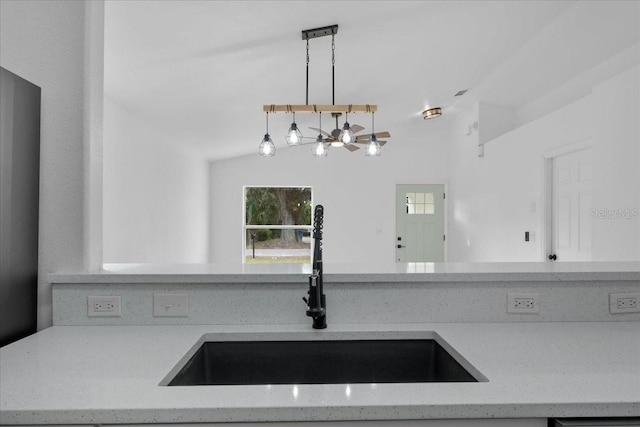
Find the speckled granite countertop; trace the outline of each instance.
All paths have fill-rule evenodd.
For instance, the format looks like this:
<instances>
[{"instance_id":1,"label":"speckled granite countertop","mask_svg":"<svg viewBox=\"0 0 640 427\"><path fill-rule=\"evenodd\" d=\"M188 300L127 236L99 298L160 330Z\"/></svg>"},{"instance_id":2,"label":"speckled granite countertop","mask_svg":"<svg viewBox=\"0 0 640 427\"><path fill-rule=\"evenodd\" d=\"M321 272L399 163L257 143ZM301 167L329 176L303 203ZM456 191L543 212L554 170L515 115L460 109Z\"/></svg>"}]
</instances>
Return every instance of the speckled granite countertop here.
<instances>
[{"instance_id":1,"label":"speckled granite countertop","mask_svg":"<svg viewBox=\"0 0 640 427\"><path fill-rule=\"evenodd\" d=\"M640 262L572 262L554 263L548 262L514 263L378 263L374 264L338 263L324 263L324 278L326 282L366 283L373 282L460 282L549 281L583 281L616 280L640 282ZM51 283L304 283L311 271L311 264L185 264L165 265L143 264L117 264L107 265L104 271L86 273L55 273L46 275L46 280Z\"/></svg>"},{"instance_id":2,"label":"speckled granite countertop","mask_svg":"<svg viewBox=\"0 0 640 427\"><path fill-rule=\"evenodd\" d=\"M259 326L56 326L0 349L0 420L2 424L60 424L246 421L455 418L539 418L561 416L640 416L640 324L636 322L542 322L538 323L452 323L353 325L331 325L325 331L314 331L307 325ZM263 337L275 333L293 333L310 339L331 337L372 338L384 331L403 333L434 331L489 380L476 383L359 384L343 385L300 385L167 387L158 385L205 333L231 340L240 333Z\"/></svg>"}]
</instances>

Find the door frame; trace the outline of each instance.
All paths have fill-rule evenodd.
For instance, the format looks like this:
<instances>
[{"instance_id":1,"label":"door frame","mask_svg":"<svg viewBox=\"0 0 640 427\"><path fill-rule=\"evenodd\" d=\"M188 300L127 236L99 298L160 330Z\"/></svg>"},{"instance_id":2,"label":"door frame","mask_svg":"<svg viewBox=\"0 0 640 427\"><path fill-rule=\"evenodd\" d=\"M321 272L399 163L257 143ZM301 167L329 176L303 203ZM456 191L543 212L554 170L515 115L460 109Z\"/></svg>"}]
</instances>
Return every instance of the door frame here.
<instances>
[{"instance_id":1,"label":"door frame","mask_svg":"<svg viewBox=\"0 0 640 427\"><path fill-rule=\"evenodd\" d=\"M549 261L547 257L554 250L553 244L553 158L591 148L594 148L590 137L585 137L570 143L553 148L543 152L541 157L542 167L542 215L540 215L540 229L542 230L541 255L541 260L544 262Z\"/></svg>"},{"instance_id":2,"label":"door frame","mask_svg":"<svg viewBox=\"0 0 640 427\"><path fill-rule=\"evenodd\" d=\"M397 244L397 238L398 234L397 225L398 220L396 207L397 191L397 185L443 185L443 190L445 195L443 203L443 217L444 215L443 224L445 237L443 249L444 252L443 257L444 263L448 262L449 235L448 230L448 204L449 200L446 195L448 194L448 182L423 183L419 184L414 183L400 182L395 181L394 184L393 203L394 233L392 237L393 241L392 242L394 248L393 255L393 262L397 264L395 247Z\"/></svg>"}]
</instances>

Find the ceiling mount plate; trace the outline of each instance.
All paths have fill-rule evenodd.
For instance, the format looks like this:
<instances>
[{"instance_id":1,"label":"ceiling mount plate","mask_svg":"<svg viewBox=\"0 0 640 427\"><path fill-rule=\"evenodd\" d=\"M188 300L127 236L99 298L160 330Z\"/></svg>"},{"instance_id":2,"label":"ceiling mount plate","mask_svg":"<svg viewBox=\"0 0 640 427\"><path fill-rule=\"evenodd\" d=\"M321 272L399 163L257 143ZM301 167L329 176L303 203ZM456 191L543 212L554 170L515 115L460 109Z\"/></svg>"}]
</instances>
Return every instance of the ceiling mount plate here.
<instances>
[{"instance_id":1,"label":"ceiling mount plate","mask_svg":"<svg viewBox=\"0 0 640 427\"><path fill-rule=\"evenodd\" d=\"M303 30L302 33L302 39L307 40L320 37L337 34L338 30L338 25L332 25L330 26L322 27L313 29Z\"/></svg>"}]
</instances>

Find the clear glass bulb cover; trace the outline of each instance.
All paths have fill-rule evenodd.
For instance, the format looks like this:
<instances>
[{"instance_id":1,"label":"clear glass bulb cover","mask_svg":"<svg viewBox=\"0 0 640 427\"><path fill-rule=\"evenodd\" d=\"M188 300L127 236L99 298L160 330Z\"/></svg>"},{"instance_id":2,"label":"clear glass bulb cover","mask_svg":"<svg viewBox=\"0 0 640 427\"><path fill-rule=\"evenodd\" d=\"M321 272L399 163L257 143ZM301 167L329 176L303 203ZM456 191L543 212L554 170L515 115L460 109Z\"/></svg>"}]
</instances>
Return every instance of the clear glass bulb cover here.
<instances>
[{"instance_id":1,"label":"clear glass bulb cover","mask_svg":"<svg viewBox=\"0 0 640 427\"><path fill-rule=\"evenodd\" d=\"M265 134L265 135L259 146L259 154L262 156L267 157L271 157L275 155L275 146L269 134Z\"/></svg>"},{"instance_id":2,"label":"clear glass bulb cover","mask_svg":"<svg viewBox=\"0 0 640 427\"><path fill-rule=\"evenodd\" d=\"M350 144L354 142L355 138L355 136L348 123L345 123L345 124L339 135L338 140L343 143L346 144Z\"/></svg>"},{"instance_id":3,"label":"clear glass bulb cover","mask_svg":"<svg viewBox=\"0 0 640 427\"><path fill-rule=\"evenodd\" d=\"M369 157L381 156L381 148L378 142L377 143L377 138L372 134L365 148L365 155Z\"/></svg>"},{"instance_id":4,"label":"clear glass bulb cover","mask_svg":"<svg viewBox=\"0 0 640 427\"><path fill-rule=\"evenodd\" d=\"M319 140L314 143L312 147L312 153L314 157L326 157L328 153L328 149L327 144L320 140L320 137Z\"/></svg>"},{"instance_id":5,"label":"clear glass bulb cover","mask_svg":"<svg viewBox=\"0 0 640 427\"><path fill-rule=\"evenodd\" d=\"M303 135L302 134L298 128L295 122L294 122L289 129L289 130L285 138L288 145L297 145L301 144Z\"/></svg>"}]
</instances>

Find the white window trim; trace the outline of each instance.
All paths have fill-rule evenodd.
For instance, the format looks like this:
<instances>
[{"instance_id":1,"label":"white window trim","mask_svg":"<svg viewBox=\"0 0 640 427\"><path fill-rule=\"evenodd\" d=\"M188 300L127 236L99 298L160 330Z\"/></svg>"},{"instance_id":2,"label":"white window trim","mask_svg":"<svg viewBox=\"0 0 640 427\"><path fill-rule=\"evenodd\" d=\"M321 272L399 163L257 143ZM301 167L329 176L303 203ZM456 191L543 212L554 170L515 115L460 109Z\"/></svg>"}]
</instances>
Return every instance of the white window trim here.
<instances>
[{"instance_id":1,"label":"white window trim","mask_svg":"<svg viewBox=\"0 0 640 427\"><path fill-rule=\"evenodd\" d=\"M242 210L241 245L242 249L241 254L241 263L245 264L247 253L247 244L246 240L247 230L256 229L305 229L311 232L313 229L315 207L313 186L309 185L244 185L242 195ZM246 224L246 193L248 188L309 188L311 191L311 225L250 225ZM310 260L313 256L313 245L310 245Z\"/></svg>"}]
</instances>

